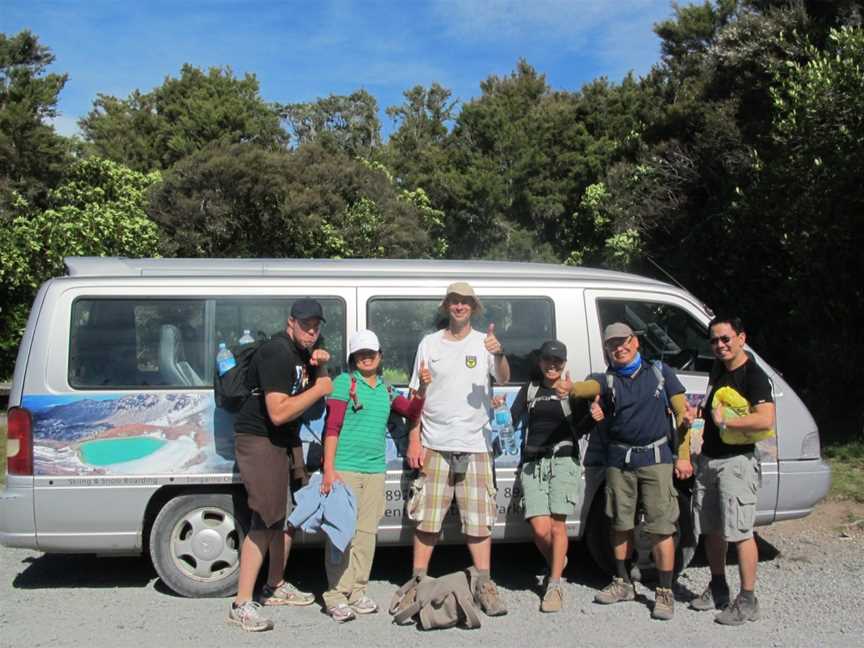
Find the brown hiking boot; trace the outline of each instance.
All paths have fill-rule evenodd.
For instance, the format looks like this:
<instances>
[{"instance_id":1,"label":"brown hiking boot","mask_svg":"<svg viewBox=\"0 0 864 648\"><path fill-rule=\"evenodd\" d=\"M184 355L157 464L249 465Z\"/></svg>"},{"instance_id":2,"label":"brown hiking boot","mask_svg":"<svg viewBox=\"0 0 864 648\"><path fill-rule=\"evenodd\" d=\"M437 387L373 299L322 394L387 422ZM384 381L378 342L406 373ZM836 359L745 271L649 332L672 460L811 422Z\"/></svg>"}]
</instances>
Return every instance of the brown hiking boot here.
<instances>
[{"instance_id":1,"label":"brown hiking boot","mask_svg":"<svg viewBox=\"0 0 864 648\"><path fill-rule=\"evenodd\" d=\"M540 608L542 612L553 613L561 611L563 604L563 593L559 584L553 584L548 586L541 602Z\"/></svg>"},{"instance_id":2,"label":"brown hiking boot","mask_svg":"<svg viewBox=\"0 0 864 648\"><path fill-rule=\"evenodd\" d=\"M660 620L671 620L674 615L674 598L672 590L658 587L655 592L655 604L650 617Z\"/></svg>"},{"instance_id":3,"label":"brown hiking boot","mask_svg":"<svg viewBox=\"0 0 864 648\"><path fill-rule=\"evenodd\" d=\"M485 614L489 616L499 616L507 614L507 609L499 594L495 582L488 580L479 584L475 592L475 599L478 603Z\"/></svg>"},{"instance_id":4,"label":"brown hiking boot","mask_svg":"<svg viewBox=\"0 0 864 648\"><path fill-rule=\"evenodd\" d=\"M631 583L625 582L623 578L615 577L612 582L601 591L595 595L594 601L601 604L612 604L620 602L635 600L635 586Z\"/></svg>"}]
</instances>

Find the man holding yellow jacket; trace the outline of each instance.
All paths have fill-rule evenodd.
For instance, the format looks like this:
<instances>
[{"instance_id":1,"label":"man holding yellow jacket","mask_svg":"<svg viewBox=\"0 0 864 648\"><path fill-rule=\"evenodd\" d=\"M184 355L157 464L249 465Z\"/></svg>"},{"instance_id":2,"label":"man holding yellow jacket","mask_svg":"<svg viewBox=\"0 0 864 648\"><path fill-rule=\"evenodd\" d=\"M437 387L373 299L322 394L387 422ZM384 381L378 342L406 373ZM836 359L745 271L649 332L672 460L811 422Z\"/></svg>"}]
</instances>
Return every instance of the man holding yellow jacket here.
<instances>
[{"instance_id":1,"label":"man holding yellow jacket","mask_svg":"<svg viewBox=\"0 0 864 648\"><path fill-rule=\"evenodd\" d=\"M716 317L709 324L709 338L717 363L703 407L705 420L704 441L697 467L694 491L694 521L697 531L705 535L705 548L712 575L708 588L689 605L696 610L722 610L714 619L723 625L738 625L759 619L759 608L755 593L758 552L753 534L760 476L758 458L755 454L755 442L773 435L775 408L770 378L745 351L746 335L739 317ZM725 575L725 559L729 541L736 545L741 591L730 606L729 588Z\"/></svg>"},{"instance_id":2,"label":"man holding yellow jacket","mask_svg":"<svg viewBox=\"0 0 864 648\"><path fill-rule=\"evenodd\" d=\"M673 539L679 514L677 495L673 482L673 464L676 453L689 460L689 444L684 440L679 448L671 448L669 408L675 412L676 424L686 430L689 420L684 388L672 370L661 363L648 363L639 355L639 339L627 324L616 322L605 327L603 339L609 365L605 373L592 375L585 381L575 383L561 382L559 393L568 392L577 398L592 399L603 409L607 441L606 514L611 520L611 540L616 566L616 575L611 583L594 597L597 603L608 604L635 600L635 589L629 575L628 557L632 554L635 519L640 504L645 513L645 531L654 537L653 552L659 578L652 618L669 621L675 612L672 585L675 549Z\"/></svg>"}]
</instances>

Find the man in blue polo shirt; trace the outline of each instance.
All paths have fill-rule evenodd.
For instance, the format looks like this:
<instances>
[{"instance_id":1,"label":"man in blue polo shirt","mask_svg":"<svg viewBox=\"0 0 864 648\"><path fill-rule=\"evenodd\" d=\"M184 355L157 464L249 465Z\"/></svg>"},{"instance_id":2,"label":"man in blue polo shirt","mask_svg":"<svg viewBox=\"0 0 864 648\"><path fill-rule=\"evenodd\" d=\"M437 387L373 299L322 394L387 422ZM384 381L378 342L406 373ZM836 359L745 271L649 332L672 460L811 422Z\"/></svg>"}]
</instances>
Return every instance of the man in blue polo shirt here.
<instances>
[{"instance_id":1,"label":"man in blue polo shirt","mask_svg":"<svg viewBox=\"0 0 864 648\"><path fill-rule=\"evenodd\" d=\"M605 431L607 436L606 513L612 524L611 540L616 564L616 575L611 583L595 596L595 601L602 604L635 600L635 588L630 579L628 560L633 548L633 530L639 504L645 513L645 531L653 536L653 552L659 578L652 618L664 620L672 619L674 612L672 585L674 562L674 532L679 513L677 497L673 482L673 454L677 451L669 445L669 407L675 411L678 425L684 425L688 416L683 387L670 367L644 362L639 352L639 339L628 325L618 322L605 327L603 338L609 365L605 373L591 375L587 380L565 386L574 397L594 399L601 404L606 418Z\"/></svg>"}]
</instances>

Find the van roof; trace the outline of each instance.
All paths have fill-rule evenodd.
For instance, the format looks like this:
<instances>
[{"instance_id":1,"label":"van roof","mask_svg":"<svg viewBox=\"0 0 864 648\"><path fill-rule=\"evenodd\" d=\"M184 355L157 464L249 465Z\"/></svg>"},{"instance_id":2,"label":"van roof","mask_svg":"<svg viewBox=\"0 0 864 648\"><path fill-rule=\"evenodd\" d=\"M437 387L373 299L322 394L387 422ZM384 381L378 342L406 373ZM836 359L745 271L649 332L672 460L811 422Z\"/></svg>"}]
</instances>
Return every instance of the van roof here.
<instances>
[{"instance_id":1,"label":"van roof","mask_svg":"<svg viewBox=\"0 0 864 648\"><path fill-rule=\"evenodd\" d=\"M137 259L120 257L66 257L64 260L68 277L155 277L159 276L254 277L300 276L319 277L348 275L368 278L400 276L428 277L432 274L443 277L462 278L503 278L626 282L669 286L663 282L636 275L609 270L525 262L383 259L196 259L187 258Z\"/></svg>"}]
</instances>

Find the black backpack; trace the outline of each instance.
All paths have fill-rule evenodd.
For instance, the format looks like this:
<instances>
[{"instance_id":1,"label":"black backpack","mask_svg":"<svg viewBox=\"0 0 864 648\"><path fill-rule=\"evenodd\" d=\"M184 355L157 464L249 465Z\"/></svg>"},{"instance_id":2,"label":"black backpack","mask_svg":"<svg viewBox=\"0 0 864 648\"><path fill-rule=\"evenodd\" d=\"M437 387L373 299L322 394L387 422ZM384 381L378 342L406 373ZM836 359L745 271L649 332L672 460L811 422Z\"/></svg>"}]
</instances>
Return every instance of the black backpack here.
<instances>
[{"instance_id":1,"label":"black backpack","mask_svg":"<svg viewBox=\"0 0 864 648\"><path fill-rule=\"evenodd\" d=\"M261 339L231 348L236 364L223 375L219 375L218 366L216 367L214 381L214 389L216 406L230 412L238 413L249 396L259 394L260 390L256 387L249 387L247 380L248 372L252 359L263 344L270 340Z\"/></svg>"}]
</instances>

